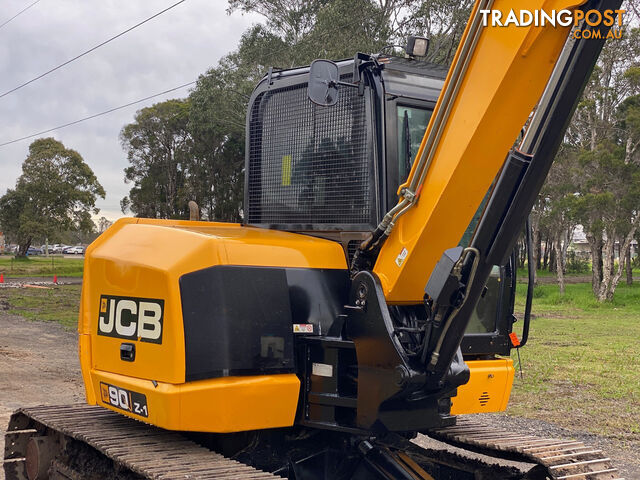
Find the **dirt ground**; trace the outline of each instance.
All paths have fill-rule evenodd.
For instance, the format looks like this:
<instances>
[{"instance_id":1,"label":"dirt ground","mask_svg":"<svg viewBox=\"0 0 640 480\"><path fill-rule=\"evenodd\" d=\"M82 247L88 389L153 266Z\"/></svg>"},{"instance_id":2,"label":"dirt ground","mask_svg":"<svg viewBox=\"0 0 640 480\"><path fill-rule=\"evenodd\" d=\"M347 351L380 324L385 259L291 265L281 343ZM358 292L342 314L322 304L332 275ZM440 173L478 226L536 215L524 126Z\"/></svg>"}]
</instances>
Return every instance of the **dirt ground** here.
<instances>
[{"instance_id":1,"label":"dirt ground","mask_svg":"<svg viewBox=\"0 0 640 480\"><path fill-rule=\"evenodd\" d=\"M9 315L0 310L0 452L4 453L4 434L11 413L19 407L47 404L58 404L79 403L84 401L84 391L80 373L75 332L63 329L59 324L28 321L14 315ZM0 480L4 480L4 473L0 468Z\"/></svg>"},{"instance_id":2,"label":"dirt ground","mask_svg":"<svg viewBox=\"0 0 640 480\"><path fill-rule=\"evenodd\" d=\"M65 404L84 402L84 394L77 355L76 332L64 329L56 323L27 321L18 316L6 314L0 304L0 452L4 452L4 434L10 414L18 407L46 404ZM576 438L604 450L615 460L623 475L628 479L640 479L640 446L623 447L616 440L583 433L578 428L574 431L569 431L548 423L539 421L508 417L504 415L486 415L484 420L512 429L546 437L557 436ZM0 480L4 480L4 474L0 468ZM418 443L424 444L426 439L418 439Z\"/></svg>"}]
</instances>

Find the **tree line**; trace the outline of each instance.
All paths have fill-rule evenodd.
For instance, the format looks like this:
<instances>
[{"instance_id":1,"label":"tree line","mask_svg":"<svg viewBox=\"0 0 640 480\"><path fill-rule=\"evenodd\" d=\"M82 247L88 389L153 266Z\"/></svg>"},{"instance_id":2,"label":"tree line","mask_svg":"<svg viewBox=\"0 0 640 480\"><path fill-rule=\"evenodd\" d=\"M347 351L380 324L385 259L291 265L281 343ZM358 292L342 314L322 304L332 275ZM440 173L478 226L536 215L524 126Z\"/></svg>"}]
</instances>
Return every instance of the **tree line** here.
<instances>
[{"instance_id":1,"label":"tree line","mask_svg":"<svg viewBox=\"0 0 640 480\"><path fill-rule=\"evenodd\" d=\"M567 132L565 139L530 217L533 235L535 267L541 266L541 252L554 261L550 268L556 273L561 294L564 294L568 252L575 226L582 225L590 249L593 293L599 301L612 300L617 285L625 272L628 283L632 282L631 243L637 238L640 225L640 29L628 29L621 40L607 42Z\"/></svg>"}]
</instances>

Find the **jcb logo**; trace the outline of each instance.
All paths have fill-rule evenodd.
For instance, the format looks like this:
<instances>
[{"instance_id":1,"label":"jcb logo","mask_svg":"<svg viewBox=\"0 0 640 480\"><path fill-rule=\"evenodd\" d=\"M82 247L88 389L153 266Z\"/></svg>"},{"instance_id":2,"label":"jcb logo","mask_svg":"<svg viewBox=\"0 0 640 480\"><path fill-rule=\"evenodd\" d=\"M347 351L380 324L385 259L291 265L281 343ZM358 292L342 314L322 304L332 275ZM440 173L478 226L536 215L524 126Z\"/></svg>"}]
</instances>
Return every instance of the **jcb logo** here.
<instances>
[{"instance_id":1,"label":"jcb logo","mask_svg":"<svg viewBox=\"0 0 640 480\"><path fill-rule=\"evenodd\" d=\"M100 299L100 310L98 326L98 335L162 344L162 333L164 300L158 299L150 299L134 298L102 295Z\"/></svg>"}]
</instances>

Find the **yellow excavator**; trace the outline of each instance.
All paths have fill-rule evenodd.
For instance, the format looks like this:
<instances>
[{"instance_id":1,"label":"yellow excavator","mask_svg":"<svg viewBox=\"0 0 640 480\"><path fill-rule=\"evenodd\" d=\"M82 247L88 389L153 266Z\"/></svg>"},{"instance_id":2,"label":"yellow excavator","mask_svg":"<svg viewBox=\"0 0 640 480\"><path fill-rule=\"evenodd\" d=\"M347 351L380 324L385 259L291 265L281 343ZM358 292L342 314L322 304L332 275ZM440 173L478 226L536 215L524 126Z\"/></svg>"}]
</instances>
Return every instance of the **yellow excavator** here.
<instances>
[{"instance_id":1,"label":"yellow excavator","mask_svg":"<svg viewBox=\"0 0 640 480\"><path fill-rule=\"evenodd\" d=\"M513 334L515 269L512 252L610 28L589 18L620 7L620 0L477 0L450 70L421 61L428 49L428 38L410 37L404 57L362 54L337 62L317 59L310 67L269 71L252 94L247 113L244 224L133 218L119 220L87 249L79 324L79 354L88 405L23 408L12 416L7 433L4 469L7 480L64 479L377 479L617 479L618 472L601 452L576 441L539 438L482 424L466 414L505 410L515 373L509 354L519 343ZM519 9L578 12L576 25L486 26L486 11L507 13ZM438 448L411 442L419 433L440 441ZM577 28L600 40L571 34ZM521 346L529 330L527 311Z\"/></svg>"}]
</instances>

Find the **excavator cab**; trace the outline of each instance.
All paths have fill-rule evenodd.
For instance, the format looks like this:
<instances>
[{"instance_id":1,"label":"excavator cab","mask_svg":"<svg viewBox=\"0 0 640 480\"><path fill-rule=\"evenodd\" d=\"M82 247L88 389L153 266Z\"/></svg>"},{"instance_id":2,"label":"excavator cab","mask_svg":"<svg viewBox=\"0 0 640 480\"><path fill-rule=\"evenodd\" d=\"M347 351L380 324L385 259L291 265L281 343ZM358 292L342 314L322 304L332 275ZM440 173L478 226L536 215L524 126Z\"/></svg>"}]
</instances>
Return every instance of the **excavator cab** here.
<instances>
[{"instance_id":1,"label":"excavator cab","mask_svg":"<svg viewBox=\"0 0 640 480\"><path fill-rule=\"evenodd\" d=\"M397 202L399 186L406 181L447 75L447 68L412 57L358 55L335 63L317 60L309 67L269 72L257 86L250 100L247 118L245 200L246 225L306 234L340 242L349 265L358 247ZM509 336L514 321L513 308L516 277L512 257L505 264L495 266L470 321L462 345L462 352L467 360L509 354L512 346ZM480 206L459 244L467 247L487 201ZM338 84L327 94L331 75ZM334 65L335 71L327 72L327 63ZM311 90L310 83L315 82L316 94Z\"/></svg>"}]
</instances>

